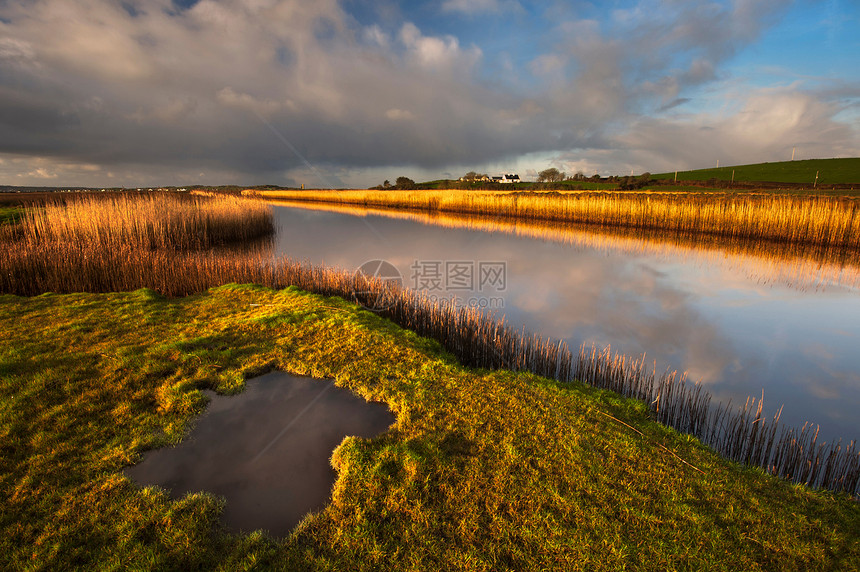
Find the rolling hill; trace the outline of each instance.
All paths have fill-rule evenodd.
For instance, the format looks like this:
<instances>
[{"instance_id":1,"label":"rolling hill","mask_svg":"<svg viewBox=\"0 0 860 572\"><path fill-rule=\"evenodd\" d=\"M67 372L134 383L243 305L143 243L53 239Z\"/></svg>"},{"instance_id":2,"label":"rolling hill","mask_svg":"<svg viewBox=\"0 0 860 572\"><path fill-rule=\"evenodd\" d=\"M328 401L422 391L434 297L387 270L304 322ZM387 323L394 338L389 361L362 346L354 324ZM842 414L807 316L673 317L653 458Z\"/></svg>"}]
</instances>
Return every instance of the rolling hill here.
<instances>
[{"instance_id":1,"label":"rolling hill","mask_svg":"<svg viewBox=\"0 0 860 572\"><path fill-rule=\"evenodd\" d=\"M677 172L678 181L704 181L712 179L731 182L734 171L734 182L766 182L808 184L814 184L818 173L817 183L827 185L860 183L860 158L840 158L838 159L815 159L731 166ZM674 179L675 172L654 174L653 179Z\"/></svg>"}]
</instances>

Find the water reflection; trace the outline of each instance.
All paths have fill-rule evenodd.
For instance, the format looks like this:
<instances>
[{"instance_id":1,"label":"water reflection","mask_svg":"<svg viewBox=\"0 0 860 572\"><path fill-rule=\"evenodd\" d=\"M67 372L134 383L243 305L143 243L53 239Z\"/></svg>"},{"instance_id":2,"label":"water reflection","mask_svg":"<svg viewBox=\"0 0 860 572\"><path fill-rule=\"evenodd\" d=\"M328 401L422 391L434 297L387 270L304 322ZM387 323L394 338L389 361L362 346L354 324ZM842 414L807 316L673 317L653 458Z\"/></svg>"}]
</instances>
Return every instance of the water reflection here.
<instances>
[{"instance_id":1,"label":"water reflection","mask_svg":"<svg viewBox=\"0 0 860 572\"><path fill-rule=\"evenodd\" d=\"M502 298L499 311L511 324L567 341L572 347L591 342L637 357L645 352L661 371L667 367L688 371L692 379L704 381L716 400L737 402L764 391L767 413L784 403L783 423L800 425L809 420L822 424L822 438L860 438L860 422L855 414L860 404L860 357L854 349L860 340L860 271L856 260L841 261L834 253L807 253L814 258L804 258L801 252L710 243L698 249L681 237L668 241L625 233L605 235L595 230L512 221L384 212L373 214L329 207L274 208L280 227L275 248L280 255L353 270L371 259L385 259L399 268L407 287L421 286L415 262L473 262L505 262L506 288L437 289L428 293L465 300Z\"/></svg>"},{"instance_id":2,"label":"water reflection","mask_svg":"<svg viewBox=\"0 0 860 572\"><path fill-rule=\"evenodd\" d=\"M517 220L508 218L419 211L410 212L295 201L271 201L272 205L342 213L360 217L380 216L438 226L503 233L567 244L575 247L602 250L608 252L624 252L646 254L656 257L679 257L690 263L705 265L723 265L763 284L778 284L804 290L838 286L856 289L860 288L860 253L831 248L803 245L786 245L765 241L735 240L712 236L694 236L654 230L596 227L586 225L553 221Z\"/></svg>"},{"instance_id":3,"label":"water reflection","mask_svg":"<svg viewBox=\"0 0 860 572\"><path fill-rule=\"evenodd\" d=\"M329 462L333 449L348 435L370 438L383 432L396 420L384 404L370 403L329 381L297 377L280 372L275 372L247 381L246 389L240 395L225 397L209 392L212 399L191 433L177 447L151 450L141 462L124 472L139 484L160 486L169 489L172 496L178 498L189 492L208 491L226 498L223 518L228 527L237 531L266 530L274 536L285 536L309 512L323 508L328 501L336 475Z\"/></svg>"}]
</instances>

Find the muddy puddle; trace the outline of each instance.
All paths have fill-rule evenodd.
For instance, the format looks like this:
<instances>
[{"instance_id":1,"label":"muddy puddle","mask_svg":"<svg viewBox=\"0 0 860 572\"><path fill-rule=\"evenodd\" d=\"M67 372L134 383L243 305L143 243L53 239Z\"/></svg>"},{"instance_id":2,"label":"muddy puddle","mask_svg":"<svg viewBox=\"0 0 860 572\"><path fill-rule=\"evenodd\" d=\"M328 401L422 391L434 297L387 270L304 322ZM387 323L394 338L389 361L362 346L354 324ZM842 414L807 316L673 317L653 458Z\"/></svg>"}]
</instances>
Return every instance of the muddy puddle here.
<instances>
[{"instance_id":1,"label":"muddy puddle","mask_svg":"<svg viewBox=\"0 0 860 572\"><path fill-rule=\"evenodd\" d=\"M224 497L227 501L222 517L229 530L247 532L262 528L275 537L285 537L308 512L320 510L328 503L336 474L329 463L332 452L347 435L370 438L382 433L394 423L395 417L384 404L368 402L345 389L336 387L332 381L299 377L280 372L274 372L247 381L246 389L239 395L223 397L208 391L211 401L191 432L178 446L158 449L146 453L141 462L125 470L126 475L140 485L155 485L168 489L173 498L179 498L190 492L206 491Z\"/></svg>"}]
</instances>

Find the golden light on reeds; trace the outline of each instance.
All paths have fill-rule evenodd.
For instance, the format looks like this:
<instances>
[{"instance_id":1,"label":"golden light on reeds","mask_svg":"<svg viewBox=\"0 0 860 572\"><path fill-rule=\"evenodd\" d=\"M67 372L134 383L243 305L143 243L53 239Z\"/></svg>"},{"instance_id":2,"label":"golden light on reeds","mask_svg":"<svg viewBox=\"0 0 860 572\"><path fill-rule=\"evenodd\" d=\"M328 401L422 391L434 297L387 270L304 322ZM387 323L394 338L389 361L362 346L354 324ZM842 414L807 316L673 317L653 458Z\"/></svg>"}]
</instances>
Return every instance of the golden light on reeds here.
<instances>
[{"instance_id":1,"label":"golden light on reeds","mask_svg":"<svg viewBox=\"0 0 860 572\"><path fill-rule=\"evenodd\" d=\"M172 195L132 195L122 194L107 199L88 197L62 204L47 204L41 207L29 207L24 210L23 235L26 240L37 243L56 243L65 242L121 248L166 249L179 250L207 248L215 245L247 240L273 233L274 229L269 206L232 197L204 198L182 198Z\"/></svg>"},{"instance_id":2,"label":"golden light on reeds","mask_svg":"<svg viewBox=\"0 0 860 572\"><path fill-rule=\"evenodd\" d=\"M370 207L428 211L588 224L609 227L668 231L683 235L711 235L726 238L769 241L777 243L806 244L851 249L860 253L860 203L854 200L830 197L759 194L727 194L628 192L541 192L403 191L351 191L245 191L246 194L272 199L325 202Z\"/></svg>"},{"instance_id":3,"label":"golden light on reeds","mask_svg":"<svg viewBox=\"0 0 860 572\"><path fill-rule=\"evenodd\" d=\"M748 240L672 233L667 231L606 227L565 222L447 213L355 207L351 205L274 200L271 205L342 213L354 216L377 216L417 222L425 225L503 233L600 251L642 254L663 258L671 257L711 267L717 266L741 273L750 279L763 284L778 284L801 290L813 290L832 285L850 288L860 288L860 256L841 248L799 244L784 244L758 240Z\"/></svg>"},{"instance_id":4,"label":"golden light on reeds","mask_svg":"<svg viewBox=\"0 0 860 572\"><path fill-rule=\"evenodd\" d=\"M799 483L856 495L860 492L860 456L855 443L817 443L817 430L808 425L800 430L779 426L779 415L769 422L762 417L761 401L751 401L737 410L730 405L710 407L710 393L673 371L660 376L641 359L635 359L590 347L573 354L566 344L510 327L504 321L474 308L462 308L448 302L432 301L418 292L393 287L391 283L357 273L298 264L287 259L276 260L269 254L221 253L210 250L193 250L200 240L173 237L151 238L162 226L148 217L161 210L158 203L139 202L141 213L134 212L133 204L119 202L104 208L123 220L103 220L101 207L89 203L88 208L101 214L84 211L56 211L46 207L44 217L32 211L22 224L23 232L8 233L2 247L5 251L0 291L15 294L125 291L148 287L170 296L186 295L231 282L254 283L275 288L291 286L326 296L339 296L372 307L382 298L390 302L380 313L401 326L438 341L468 367L526 371L562 382L577 380L646 402L657 421L693 435L729 459L756 466ZM204 232L207 226L172 225L173 232ZM237 210L225 202L221 206L240 218L250 204L242 203ZM244 231L204 236L239 237ZM81 221L75 225L68 213L76 212ZM243 224L228 217L227 228ZM252 223L250 227L262 229L266 224ZM195 206L205 212L207 206Z\"/></svg>"}]
</instances>

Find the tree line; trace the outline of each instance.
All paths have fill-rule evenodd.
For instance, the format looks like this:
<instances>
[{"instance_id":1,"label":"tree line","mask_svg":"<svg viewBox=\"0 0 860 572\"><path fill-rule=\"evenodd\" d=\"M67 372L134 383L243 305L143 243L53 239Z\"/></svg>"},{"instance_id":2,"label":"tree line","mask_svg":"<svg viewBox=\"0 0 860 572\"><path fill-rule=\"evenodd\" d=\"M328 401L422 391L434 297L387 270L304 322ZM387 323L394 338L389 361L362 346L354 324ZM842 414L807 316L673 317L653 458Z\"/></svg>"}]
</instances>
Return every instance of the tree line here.
<instances>
[{"instance_id":1,"label":"tree line","mask_svg":"<svg viewBox=\"0 0 860 572\"><path fill-rule=\"evenodd\" d=\"M408 190L449 188L453 189L462 188L463 183L467 183L469 189L500 188L510 188L512 184L503 184L493 181L488 175L474 171L469 171L459 180L445 180L426 183L417 183L413 180L404 176L396 177L394 185L388 180L370 189L377 190ZM647 172L637 176L616 176L602 177L598 174L588 177L581 172L570 176L556 168L552 167L538 172L537 184L586 182L599 183L616 183L619 190L634 190L639 189L653 182L651 174ZM535 183L516 183L516 188L521 188L525 185L532 187Z\"/></svg>"}]
</instances>

